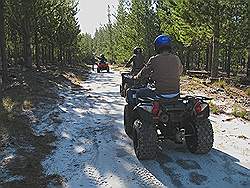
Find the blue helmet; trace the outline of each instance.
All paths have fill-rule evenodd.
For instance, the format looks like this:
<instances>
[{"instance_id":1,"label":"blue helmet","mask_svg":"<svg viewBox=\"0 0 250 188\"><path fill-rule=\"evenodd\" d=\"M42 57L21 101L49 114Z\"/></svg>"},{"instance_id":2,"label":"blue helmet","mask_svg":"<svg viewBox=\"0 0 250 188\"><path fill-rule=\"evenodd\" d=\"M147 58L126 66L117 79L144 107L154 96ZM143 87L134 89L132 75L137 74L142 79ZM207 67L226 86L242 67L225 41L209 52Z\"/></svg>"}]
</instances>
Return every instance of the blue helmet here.
<instances>
[{"instance_id":1,"label":"blue helmet","mask_svg":"<svg viewBox=\"0 0 250 188\"><path fill-rule=\"evenodd\" d=\"M163 34L158 36L157 36L154 42L155 47L156 51L160 51L158 50L165 47L170 47L171 42L171 38L168 36Z\"/></svg>"}]
</instances>

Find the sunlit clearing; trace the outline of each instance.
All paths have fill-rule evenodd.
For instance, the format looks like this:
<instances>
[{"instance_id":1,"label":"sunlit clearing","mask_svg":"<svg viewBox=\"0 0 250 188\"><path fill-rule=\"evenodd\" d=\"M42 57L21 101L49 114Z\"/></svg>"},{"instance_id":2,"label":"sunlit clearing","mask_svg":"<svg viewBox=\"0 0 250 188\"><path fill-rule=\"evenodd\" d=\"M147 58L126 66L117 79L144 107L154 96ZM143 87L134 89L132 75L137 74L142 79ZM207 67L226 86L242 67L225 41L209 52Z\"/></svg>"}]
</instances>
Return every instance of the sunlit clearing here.
<instances>
[{"instance_id":1,"label":"sunlit clearing","mask_svg":"<svg viewBox=\"0 0 250 188\"><path fill-rule=\"evenodd\" d=\"M59 107L60 109L65 112L68 112L67 108L60 106Z\"/></svg>"},{"instance_id":2,"label":"sunlit clearing","mask_svg":"<svg viewBox=\"0 0 250 188\"><path fill-rule=\"evenodd\" d=\"M15 106L15 103L11 98L7 97L5 98L3 98L2 103L3 103L3 107L7 112L11 112L12 111L14 106Z\"/></svg>"},{"instance_id":3,"label":"sunlit clearing","mask_svg":"<svg viewBox=\"0 0 250 188\"><path fill-rule=\"evenodd\" d=\"M89 177L89 179L93 180L92 181L98 182L102 179L100 179L101 176L99 172L95 167L88 165L86 165L84 169L84 171L85 175Z\"/></svg>"},{"instance_id":4,"label":"sunlit clearing","mask_svg":"<svg viewBox=\"0 0 250 188\"><path fill-rule=\"evenodd\" d=\"M87 111L81 108L73 108L73 112L74 111L80 114L85 113L83 112Z\"/></svg>"},{"instance_id":5,"label":"sunlit clearing","mask_svg":"<svg viewBox=\"0 0 250 188\"><path fill-rule=\"evenodd\" d=\"M62 137L65 138L71 139L71 137L68 133L64 132L62 132Z\"/></svg>"},{"instance_id":6,"label":"sunlit clearing","mask_svg":"<svg viewBox=\"0 0 250 188\"><path fill-rule=\"evenodd\" d=\"M74 148L75 152L81 154L79 153L84 153L86 151L84 147L80 146L75 146Z\"/></svg>"},{"instance_id":7,"label":"sunlit clearing","mask_svg":"<svg viewBox=\"0 0 250 188\"><path fill-rule=\"evenodd\" d=\"M109 182L110 187L126 187L124 183L123 183L121 178L112 173L108 173L107 175L109 178L110 179L111 179Z\"/></svg>"}]
</instances>

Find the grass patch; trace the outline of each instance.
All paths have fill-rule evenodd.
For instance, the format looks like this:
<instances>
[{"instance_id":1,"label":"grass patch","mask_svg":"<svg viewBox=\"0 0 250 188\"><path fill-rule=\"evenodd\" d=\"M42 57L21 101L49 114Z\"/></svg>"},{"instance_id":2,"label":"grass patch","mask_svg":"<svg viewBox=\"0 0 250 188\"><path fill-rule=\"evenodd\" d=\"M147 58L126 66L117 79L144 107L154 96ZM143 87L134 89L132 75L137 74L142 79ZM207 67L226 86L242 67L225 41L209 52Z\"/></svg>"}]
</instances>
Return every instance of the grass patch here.
<instances>
[{"instance_id":1,"label":"grass patch","mask_svg":"<svg viewBox=\"0 0 250 188\"><path fill-rule=\"evenodd\" d=\"M201 79L193 77L190 82L188 82L184 83L181 87L186 90L189 91L201 90L204 89L205 85L202 83Z\"/></svg>"},{"instance_id":2,"label":"grass patch","mask_svg":"<svg viewBox=\"0 0 250 188\"><path fill-rule=\"evenodd\" d=\"M229 88L228 87L228 85L225 80L217 80L219 81L215 81L213 84L213 86L225 89Z\"/></svg>"},{"instance_id":3,"label":"grass patch","mask_svg":"<svg viewBox=\"0 0 250 188\"><path fill-rule=\"evenodd\" d=\"M214 114L218 114L222 112L221 111L218 106L211 102L209 102L210 111Z\"/></svg>"},{"instance_id":4,"label":"grass patch","mask_svg":"<svg viewBox=\"0 0 250 188\"><path fill-rule=\"evenodd\" d=\"M246 95L249 96L250 96L250 87L248 87L245 91Z\"/></svg>"},{"instance_id":5,"label":"grass patch","mask_svg":"<svg viewBox=\"0 0 250 188\"><path fill-rule=\"evenodd\" d=\"M232 114L236 117L244 118L247 119L248 118L248 114L247 110L243 108L238 105L234 105L233 108Z\"/></svg>"},{"instance_id":6,"label":"grass patch","mask_svg":"<svg viewBox=\"0 0 250 188\"><path fill-rule=\"evenodd\" d=\"M3 109L8 112L11 112L14 108L16 104L10 97L6 97L2 99L2 101Z\"/></svg>"}]
</instances>

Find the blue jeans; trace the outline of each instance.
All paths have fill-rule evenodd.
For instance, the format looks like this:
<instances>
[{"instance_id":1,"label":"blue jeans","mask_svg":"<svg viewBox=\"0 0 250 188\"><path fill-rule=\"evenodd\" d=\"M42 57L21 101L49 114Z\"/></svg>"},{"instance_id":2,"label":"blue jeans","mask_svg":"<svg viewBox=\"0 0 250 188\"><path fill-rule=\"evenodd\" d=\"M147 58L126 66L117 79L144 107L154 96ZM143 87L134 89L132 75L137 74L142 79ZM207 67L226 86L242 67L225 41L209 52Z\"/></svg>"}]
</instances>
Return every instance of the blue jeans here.
<instances>
[{"instance_id":1,"label":"blue jeans","mask_svg":"<svg viewBox=\"0 0 250 188\"><path fill-rule=\"evenodd\" d=\"M139 89L136 93L136 97L139 98L145 98L149 97L152 98L156 98L157 95L156 95L155 91L148 88L143 88Z\"/></svg>"},{"instance_id":2,"label":"blue jeans","mask_svg":"<svg viewBox=\"0 0 250 188\"><path fill-rule=\"evenodd\" d=\"M165 94L157 94L154 90L147 88L143 88L139 89L136 93L136 98L148 98L146 97L153 98L162 98L160 97L167 99L171 99L179 96L179 93Z\"/></svg>"}]
</instances>

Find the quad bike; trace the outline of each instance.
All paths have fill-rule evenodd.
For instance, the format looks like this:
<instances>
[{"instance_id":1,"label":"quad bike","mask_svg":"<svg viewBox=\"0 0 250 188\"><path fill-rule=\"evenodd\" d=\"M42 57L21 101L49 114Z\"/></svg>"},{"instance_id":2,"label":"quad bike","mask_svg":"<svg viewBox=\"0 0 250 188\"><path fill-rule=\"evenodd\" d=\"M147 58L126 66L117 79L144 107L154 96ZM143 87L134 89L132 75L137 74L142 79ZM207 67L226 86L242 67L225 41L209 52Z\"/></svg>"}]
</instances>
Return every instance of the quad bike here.
<instances>
[{"instance_id":1,"label":"quad bike","mask_svg":"<svg viewBox=\"0 0 250 188\"><path fill-rule=\"evenodd\" d=\"M122 80L122 84L120 86L120 95L123 97L125 97L126 93L126 90L134 85L134 83L132 79L132 74L131 76L130 72L123 72L122 74L121 72Z\"/></svg>"},{"instance_id":2,"label":"quad bike","mask_svg":"<svg viewBox=\"0 0 250 188\"><path fill-rule=\"evenodd\" d=\"M97 73L99 73L104 70L107 70L107 72L110 72L110 70L109 66L107 62L103 63L99 62L97 64Z\"/></svg>"},{"instance_id":3,"label":"quad bike","mask_svg":"<svg viewBox=\"0 0 250 188\"><path fill-rule=\"evenodd\" d=\"M122 84L120 86L120 94L121 96L126 98L127 91L128 89L133 87L134 89L136 88L140 89L138 88L146 87L148 82L148 80L146 81L142 81L138 83L135 84L133 78L132 80L133 74L132 76L131 72L123 72L122 74L121 72L122 80Z\"/></svg>"},{"instance_id":4,"label":"quad bike","mask_svg":"<svg viewBox=\"0 0 250 188\"><path fill-rule=\"evenodd\" d=\"M188 150L193 153L198 154L207 154L211 149L214 142L212 125L208 119L210 112L209 105L206 101L211 99L206 97L198 96L190 96L180 97L178 96L174 98L168 99L158 96L155 98L137 98L136 93L139 88L137 87L132 87L127 89L126 94L126 99L127 103L124 109L124 125L126 134L133 140L134 148L137 158L141 160L155 159L157 153L159 140L171 140L179 144L186 143Z\"/></svg>"}]
</instances>

